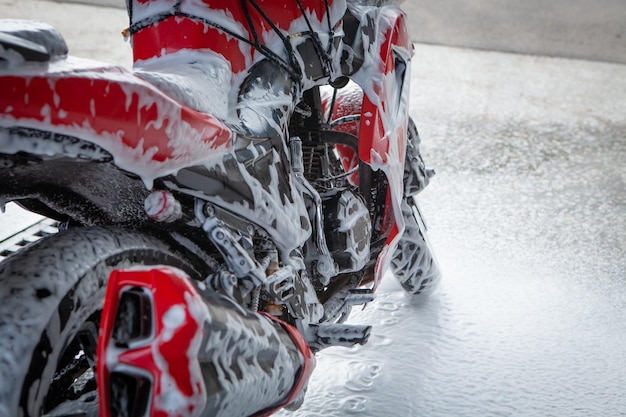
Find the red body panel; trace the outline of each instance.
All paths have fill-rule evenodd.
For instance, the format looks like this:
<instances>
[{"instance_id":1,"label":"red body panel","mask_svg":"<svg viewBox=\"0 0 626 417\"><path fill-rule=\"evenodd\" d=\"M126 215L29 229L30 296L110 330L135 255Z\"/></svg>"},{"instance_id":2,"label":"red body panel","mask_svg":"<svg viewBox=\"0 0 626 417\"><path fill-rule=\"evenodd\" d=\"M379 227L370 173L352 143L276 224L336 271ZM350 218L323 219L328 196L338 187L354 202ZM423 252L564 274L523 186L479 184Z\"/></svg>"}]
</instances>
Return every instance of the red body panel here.
<instances>
[{"instance_id":1,"label":"red body panel","mask_svg":"<svg viewBox=\"0 0 626 417\"><path fill-rule=\"evenodd\" d=\"M69 127L90 126L96 135L115 134L124 145L133 148L154 149L153 160L161 162L174 157L181 152L170 145L168 131L177 131L182 123L199 133L199 138L210 147L221 148L229 144L230 132L212 116L196 112L177 103L149 84L118 70L114 66L94 71L77 71L70 74L48 73L33 77L11 76L0 76L0 106L4 106L4 117L14 118L18 125L22 121L45 124L60 133Z\"/></svg>"},{"instance_id":2,"label":"red body panel","mask_svg":"<svg viewBox=\"0 0 626 417\"><path fill-rule=\"evenodd\" d=\"M359 121L350 121L337 125L335 129L353 134L358 137L358 160L353 149L340 145L337 148L346 172L357 167L359 160L385 172L390 184L383 221L382 230L391 229L387 239L387 247L378 257L375 276L377 282L381 279L387 268L393 251L389 250L404 228L400 207L403 196L403 172L407 142L409 74L408 62L413 49L406 24L406 15L397 7L384 7L376 17L383 32L377 33L377 41L370 46L379 48L368 56L372 61L367 63L367 68L361 75L357 74L357 82L363 90L353 87L339 91L333 114L333 119L350 116L360 115ZM358 184L358 176L352 175L350 180L353 185Z\"/></svg>"},{"instance_id":3,"label":"red body panel","mask_svg":"<svg viewBox=\"0 0 626 417\"><path fill-rule=\"evenodd\" d=\"M181 0L175 7L174 2L160 13L171 13L176 7L183 15L168 17L155 24L150 24L136 31L133 35L133 48L135 62L164 56L184 49L191 50L208 50L221 55L231 63L233 73L238 73L250 67L257 55L262 56L250 45L257 42L272 49L272 45L267 45L268 34L273 34L275 28L287 35L309 30L297 2L278 2L274 0L258 0L253 3L217 0L207 0L197 1ZM323 19L334 6L335 1L329 0L328 11L323 1L316 0L299 0L302 7L308 16L317 17L310 20L313 30L328 30L328 22ZM149 9L153 0L133 0L131 9L143 18L155 16ZM139 23L140 19L134 18L130 23ZM282 52L275 50L278 55Z\"/></svg>"},{"instance_id":4,"label":"red body panel","mask_svg":"<svg viewBox=\"0 0 626 417\"><path fill-rule=\"evenodd\" d=\"M81 60L66 60L14 74L6 72L0 75L0 126L13 127L25 127L63 134L91 142L111 153L118 165L122 168L149 179L168 174L226 151L231 147L231 131L215 117L195 111L170 98L155 87L122 68Z\"/></svg>"}]
</instances>

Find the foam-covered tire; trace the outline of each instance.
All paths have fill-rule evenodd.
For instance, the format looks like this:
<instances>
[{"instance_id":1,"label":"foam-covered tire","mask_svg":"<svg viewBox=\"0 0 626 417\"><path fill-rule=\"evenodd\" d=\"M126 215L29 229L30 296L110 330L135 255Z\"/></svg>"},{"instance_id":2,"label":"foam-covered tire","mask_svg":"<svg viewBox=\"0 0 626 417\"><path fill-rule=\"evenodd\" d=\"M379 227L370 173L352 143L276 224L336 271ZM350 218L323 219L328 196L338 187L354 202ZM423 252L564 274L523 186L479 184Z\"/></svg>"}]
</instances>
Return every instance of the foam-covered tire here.
<instances>
[{"instance_id":1,"label":"foam-covered tire","mask_svg":"<svg viewBox=\"0 0 626 417\"><path fill-rule=\"evenodd\" d=\"M426 229L417 205L413 197L406 197L402 203L402 212L405 222L405 229L394 252L391 264L392 271L404 289L416 298L426 298L435 290L441 279L441 273L426 234Z\"/></svg>"},{"instance_id":2,"label":"foam-covered tire","mask_svg":"<svg viewBox=\"0 0 626 417\"><path fill-rule=\"evenodd\" d=\"M97 416L96 384L94 371L97 336L107 280L112 269L142 264L147 265L161 264L176 266L192 274L191 268L168 246L154 237L118 228L85 228L68 230L46 237L4 260L0 266L0 417L30 417L44 415L74 415Z\"/></svg>"}]
</instances>

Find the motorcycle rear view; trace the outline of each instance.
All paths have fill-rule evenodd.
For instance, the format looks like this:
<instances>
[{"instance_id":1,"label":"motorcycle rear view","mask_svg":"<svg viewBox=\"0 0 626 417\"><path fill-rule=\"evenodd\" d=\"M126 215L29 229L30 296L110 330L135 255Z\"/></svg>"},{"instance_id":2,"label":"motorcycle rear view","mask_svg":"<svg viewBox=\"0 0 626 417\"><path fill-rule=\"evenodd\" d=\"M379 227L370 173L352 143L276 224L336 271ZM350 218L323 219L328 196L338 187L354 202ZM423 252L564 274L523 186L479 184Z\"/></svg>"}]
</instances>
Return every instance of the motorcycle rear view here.
<instances>
[{"instance_id":1,"label":"motorcycle rear view","mask_svg":"<svg viewBox=\"0 0 626 417\"><path fill-rule=\"evenodd\" d=\"M423 298L435 289L440 277L414 196L426 186L433 172L426 169L419 152L420 138L408 114L411 45L404 14L393 1L319 0L217 2L186 0L127 0L130 24L126 34L133 44L134 70L68 56L63 37L50 26L37 22L0 21L0 202L13 201L26 209L55 220L59 230L1 261L0 273L0 416L260 416L300 405L319 350L331 346L366 344L371 327L346 323L352 307L372 301L379 281L390 267L406 291Z\"/></svg>"}]
</instances>

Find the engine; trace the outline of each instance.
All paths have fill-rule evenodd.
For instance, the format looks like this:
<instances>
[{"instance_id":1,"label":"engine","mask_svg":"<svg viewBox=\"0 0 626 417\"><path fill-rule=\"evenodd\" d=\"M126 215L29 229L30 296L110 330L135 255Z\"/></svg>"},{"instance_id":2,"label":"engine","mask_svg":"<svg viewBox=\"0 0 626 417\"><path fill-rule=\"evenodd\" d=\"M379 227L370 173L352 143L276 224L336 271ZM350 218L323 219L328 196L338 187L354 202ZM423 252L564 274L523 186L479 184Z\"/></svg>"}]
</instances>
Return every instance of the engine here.
<instances>
[{"instance_id":1,"label":"engine","mask_svg":"<svg viewBox=\"0 0 626 417\"><path fill-rule=\"evenodd\" d=\"M308 181L313 185L320 195L323 217L323 231L327 246L331 256L338 269L337 273L343 273L359 271L367 264L370 258L370 243L372 235L372 227L370 213L363 199L348 182L348 174L343 170L341 163L333 145L310 142L302 148L303 158L304 174Z\"/></svg>"},{"instance_id":2,"label":"engine","mask_svg":"<svg viewBox=\"0 0 626 417\"><path fill-rule=\"evenodd\" d=\"M356 193L349 189L332 189L321 196L322 200L324 216L324 232L328 248L333 259L342 273L361 270L369 260L370 250L371 228L370 215L363 201Z\"/></svg>"},{"instance_id":3,"label":"engine","mask_svg":"<svg viewBox=\"0 0 626 417\"><path fill-rule=\"evenodd\" d=\"M303 101L300 105L300 111L295 111L290 124L290 134L301 139L301 148L292 156L292 160L301 160L301 172L308 182L315 188L321 199L321 210L323 214L322 227L327 247L339 273L355 272L364 268L370 259L370 244L372 236L371 214L363 199L347 179L354 173L345 171L335 147L333 138L325 137L324 133L329 133L322 128L322 115L314 110L322 108L319 90L309 90L303 94Z\"/></svg>"}]
</instances>

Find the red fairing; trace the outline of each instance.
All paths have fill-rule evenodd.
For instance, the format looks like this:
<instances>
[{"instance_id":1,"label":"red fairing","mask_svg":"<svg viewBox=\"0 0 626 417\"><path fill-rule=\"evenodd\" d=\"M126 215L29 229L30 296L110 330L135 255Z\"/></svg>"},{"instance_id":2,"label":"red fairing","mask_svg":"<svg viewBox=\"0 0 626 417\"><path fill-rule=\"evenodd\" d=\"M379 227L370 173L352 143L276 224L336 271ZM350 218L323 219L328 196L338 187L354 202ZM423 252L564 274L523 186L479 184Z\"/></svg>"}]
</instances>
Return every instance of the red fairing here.
<instances>
[{"instance_id":1,"label":"red fairing","mask_svg":"<svg viewBox=\"0 0 626 417\"><path fill-rule=\"evenodd\" d=\"M371 60L360 73L355 74L355 79L361 88L353 86L339 91L333 110L333 120L348 117L346 122L332 128L358 136L358 160L351 148L344 146L336 146L346 171L355 168L360 160L377 169L383 170L388 177L390 186L386 201L383 230L391 229L386 241L387 245L378 257L375 276L377 281L381 279L387 269L395 244L394 242L404 227L400 206L402 195L404 156L406 152L408 117L409 68L408 63L413 50L406 24L406 16L398 7L384 7L376 17L378 26L382 31L378 35L366 60ZM352 184L358 184L358 178L354 174L349 178ZM360 115L359 122L353 121L350 116ZM331 97L325 97L327 106Z\"/></svg>"},{"instance_id":2,"label":"red fairing","mask_svg":"<svg viewBox=\"0 0 626 417\"><path fill-rule=\"evenodd\" d=\"M382 26L384 21L388 28L379 36L381 41L374 44L379 46L378 54L370 57L374 60L373 69L381 71L371 75L372 67L362 72L364 80L359 80L362 89L353 85L340 90L333 108L333 121L345 117L348 121L335 125L333 129L350 133L356 135L359 140L359 159L371 165L376 169L401 173L406 150L408 115L406 106L408 87L401 84L409 81L405 68L396 68L396 48L400 48L410 53L413 49L405 23L405 15L399 9L389 7L382 9L382 16L378 16ZM345 170L356 168L357 162L354 158L352 149L346 146L337 145ZM325 106L329 105L330 97L325 96ZM360 121L349 118L360 115Z\"/></svg>"},{"instance_id":3,"label":"red fairing","mask_svg":"<svg viewBox=\"0 0 626 417\"><path fill-rule=\"evenodd\" d=\"M323 104L327 112L332 110L332 117L333 122L332 129L359 137L359 127L358 118L361 114L362 103L363 99L363 92L356 84L352 83L337 92L334 104L332 109L328 109L332 100L331 96L327 93L323 98ZM357 168L360 162L358 153L350 146L338 144L336 148L341 160L344 171L348 172ZM358 186L358 171L356 171L347 178L353 186Z\"/></svg>"},{"instance_id":4,"label":"red fairing","mask_svg":"<svg viewBox=\"0 0 626 417\"><path fill-rule=\"evenodd\" d=\"M402 102L402 94L409 90L399 82L399 77L394 73L397 71L395 57L394 48L400 47L408 52L413 51L405 21L406 17L399 9L385 8L381 20L389 19L392 23L383 34L379 54L382 77L380 82L376 82L372 84L375 100L366 94L363 98L361 114L359 142L359 153L362 160L371 164L392 164L398 161L403 162L406 146L406 141L408 118L408 113L399 107L407 104ZM381 161L373 161L372 156L373 152L380 156ZM394 150L389 141L395 141L398 147ZM408 77L403 73L404 82L408 82Z\"/></svg>"},{"instance_id":5,"label":"red fairing","mask_svg":"<svg viewBox=\"0 0 626 417\"><path fill-rule=\"evenodd\" d=\"M198 50L209 49L220 54L228 59L234 74L246 69L252 59L253 49L249 47L240 45L240 41L215 28L209 27L200 21L182 17L170 17L156 25L152 25L133 34L133 49L135 62L162 56L184 49Z\"/></svg>"},{"instance_id":6,"label":"red fairing","mask_svg":"<svg viewBox=\"0 0 626 417\"><path fill-rule=\"evenodd\" d=\"M362 160L374 166L378 166L388 175L390 187L388 196L391 200L385 209L389 212L393 210L395 221L387 240L387 245L376 260L376 286L387 269L398 238L405 229L400 206L403 195L403 179L404 157L406 151L408 120L408 87L410 66L398 67L398 63L405 65L413 51L406 23L406 16L399 8L383 8L380 27L384 27L383 21L390 22L384 33L379 55L381 60L383 77L380 84L374 83L374 93L379 103L372 102L372 97L364 96L360 125L359 146L359 155Z\"/></svg>"},{"instance_id":7,"label":"red fairing","mask_svg":"<svg viewBox=\"0 0 626 417\"><path fill-rule=\"evenodd\" d=\"M151 85L119 67L99 65L89 61L79 60L51 63L45 71L15 74L4 74L0 76L0 125L29 127L76 137L92 142L110 152L121 167L146 177L152 177L173 172L181 168L206 159L212 153L229 150L231 143L231 131L215 117L195 111L170 98Z\"/></svg>"},{"instance_id":8,"label":"red fairing","mask_svg":"<svg viewBox=\"0 0 626 417\"><path fill-rule=\"evenodd\" d=\"M133 33L134 61L146 60L163 56L185 49L190 50L210 50L221 55L230 62L234 74L238 73L250 67L258 53L251 45L257 36L260 43L266 46L267 34L274 31L269 22L285 33L295 33L308 30L297 2L278 2L274 0L258 0L254 2L258 8L247 2L215 0L207 0L195 1L133 0L130 7L132 24L141 24L142 27ZM324 2L317 0L299 0L307 15L318 17L311 20L315 29L328 29L327 23L323 18L328 13ZM173 15L159 20L158 23L142 24L157 16L159 12ZM328 1L329 10L333 8L334 1Z\"/></svg>"}]
</instances>

